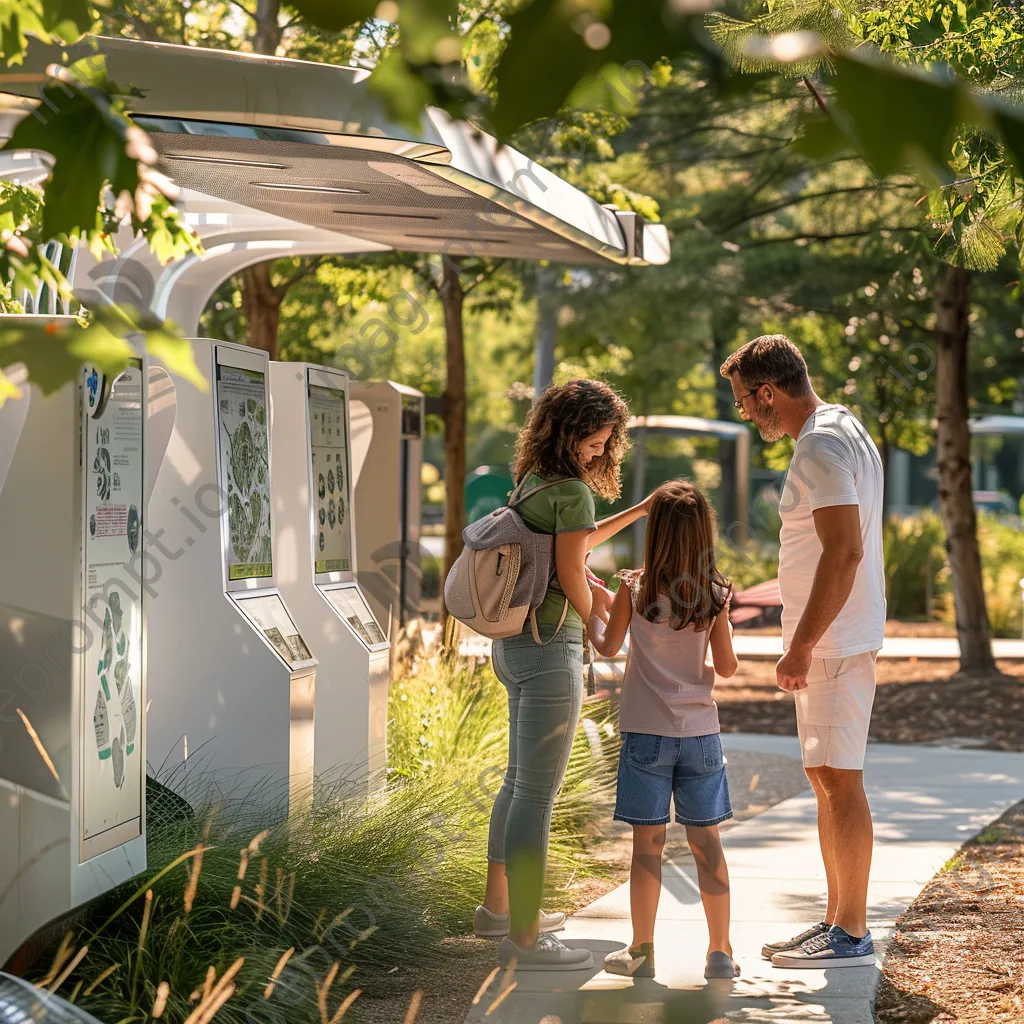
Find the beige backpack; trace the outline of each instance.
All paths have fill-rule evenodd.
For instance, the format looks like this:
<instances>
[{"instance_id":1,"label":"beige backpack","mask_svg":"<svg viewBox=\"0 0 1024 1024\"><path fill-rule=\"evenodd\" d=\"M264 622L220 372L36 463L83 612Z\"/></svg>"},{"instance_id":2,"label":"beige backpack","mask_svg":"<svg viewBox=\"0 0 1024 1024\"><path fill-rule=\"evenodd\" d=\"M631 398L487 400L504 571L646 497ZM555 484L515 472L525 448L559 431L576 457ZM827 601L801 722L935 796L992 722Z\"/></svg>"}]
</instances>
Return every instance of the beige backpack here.
<instances>
[{"instance_id":1,"label":"beige backpack","mask_svg":"<svg viewBox=\"0 0 1024 1024\"><path fill-rule=\"evenodd\" d=\"M484 636L496 640L520 634L529 615L535 641L541 645L535 610L543 601L554 574L553 535L533 532L515 509L534 494L564 481L549 481L520 494L526 475L513 492L508 504L471 524L463 531L464 549L452 567L445 582L444 597L447 611L462 623ZM559 632L568 612L569 602L566 598L553 639Z\"/></svg>"}]
</instances>

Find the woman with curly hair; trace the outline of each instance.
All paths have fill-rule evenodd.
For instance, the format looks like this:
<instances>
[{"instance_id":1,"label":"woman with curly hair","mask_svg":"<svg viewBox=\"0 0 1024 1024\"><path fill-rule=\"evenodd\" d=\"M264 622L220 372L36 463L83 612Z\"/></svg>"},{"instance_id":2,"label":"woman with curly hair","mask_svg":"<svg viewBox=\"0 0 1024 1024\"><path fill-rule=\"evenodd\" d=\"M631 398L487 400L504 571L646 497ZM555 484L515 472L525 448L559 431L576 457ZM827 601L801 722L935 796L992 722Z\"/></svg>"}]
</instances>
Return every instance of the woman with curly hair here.
<instances>
[{"instance_id":1,"label":"woman with curly hair","mask_svg":"<svg viewBox=\"0 0 1024 1024\"><path fill-rule=\"evenodd\" d=\"M629 444L627 436L628 408L620 395L601 381L577 380L548 388L538 399L517 439L513 476L524 499L516 509L531 530L554 534L555 571L536 617L541 643L536 642L530 622L519 636L494 641L492 659L496 675L508 691L510 724L509 765L490 818L487 888L483 905L477 908L475 926L478 936L502 936L501 961L531 970L589 969L594 964L589 950L568 948L549 934L562 926L566 915L540 911L552 807L567 765L581 709L583 690L583 624L591 616L592 598L586 561L589 551L647 513L647 501L596 524L594 495L613 501L621 494L621 463Z\"/></svg>"}]
</instances>

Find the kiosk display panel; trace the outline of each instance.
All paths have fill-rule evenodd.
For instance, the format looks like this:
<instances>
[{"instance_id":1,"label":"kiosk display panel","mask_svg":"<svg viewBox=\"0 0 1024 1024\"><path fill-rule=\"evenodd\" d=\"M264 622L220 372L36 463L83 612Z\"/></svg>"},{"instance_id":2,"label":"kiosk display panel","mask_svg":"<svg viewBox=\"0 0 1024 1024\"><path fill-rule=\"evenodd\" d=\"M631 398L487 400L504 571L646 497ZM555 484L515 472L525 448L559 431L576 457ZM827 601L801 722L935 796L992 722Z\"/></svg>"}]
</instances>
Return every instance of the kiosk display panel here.
<instances>
[{"instance_id":1,"label":"kiosk display panel","mask_svg":"<svg viewBox=\"0 0 1024 1024\"><path fill-rule=\"evenodd\" d=\"M317 385L311 382L308 386L310 457L313 515L314 573L350 573L352 569L351 531L350 524L352 505L351 489L348 471L349 466L346 398L343 390Z\"/></svg>"},{"instance_id":2,"label":"kiosk display panel","mask_svg":"<svg viewBox=\"0 0 1024 1024\"><path fill-rule=\"evenodd\" d=\"M126 565L132 565L140 542L144 506L142 368L137 361L121 372L107 388L96 371L85 371L83 411L84 509L84 595L89 626L84 678L83 726L87 733L83 747L81 842L92 857L141 834L142 781L144 773L141 746L141 684L143 628L142 593L123 581Z\"/></svg>"},{"instance_id":3,"label":"kiosk display panel","mask_svg":"<svg viewBox=\"0 0 1024 1024\"><path fill-rule=\"evenodd\" d=\"M271 503L268 446L268 425L265 373L218 362L216 370L220 485L227 504L227 577L229 582L272 577L272 562Z\"/></svg>"},{"instance_id":4,"label":"kiosk display panel","mask_svg":"<svg viewBox=\"0 0 1024 1024\"><path fill-rule=\"evenodd\" d=\"M368 606L359 591L353 587L342 587L334 589L325 589L324 594L348 623L359 638L370 648L387 644L387 640L373 616Z\"/></svg>"},{"instance_id":5,"label":"kiosk display panel","mask_svg":"<svg viewBox=\"0 0 1024 1024\"><path fill-rule=\"evenodd\" d=\"M278 594L261 595L238 600L238 605L242 611L263 634L274 649L290 667L312 664L314 660L313 656Z\"/></svg>"}]
</instances>

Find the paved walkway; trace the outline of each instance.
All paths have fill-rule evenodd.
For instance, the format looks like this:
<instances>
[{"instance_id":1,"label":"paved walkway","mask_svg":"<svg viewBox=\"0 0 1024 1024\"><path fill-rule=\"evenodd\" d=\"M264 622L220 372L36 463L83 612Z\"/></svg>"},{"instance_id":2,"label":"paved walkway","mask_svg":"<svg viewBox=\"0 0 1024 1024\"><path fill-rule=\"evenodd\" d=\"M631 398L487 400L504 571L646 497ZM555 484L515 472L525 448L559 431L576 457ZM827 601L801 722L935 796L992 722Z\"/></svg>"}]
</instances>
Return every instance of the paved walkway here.
<instances>
[{"instance_id":1,"label":"paved walkway","mask_svg":"<svg viewBox=\"0 0 1024 1024\"><path fill-rule=\"evenodd\" d=\"M809 791L779 804L754 819L722 830L733 885L733 945L743 973L736 982L705 982L702 975L707 938L692 859L687 855L666 863L656 939L658 976L649 981L618 978L600 971L567 973L515 972L516 987L492 1010L503 977L496 978L466 1021L493 1024L682 1024L689 1016L665 1011L666 999L709 999L725 1019L746 1024L871 1024L873 998L880 974L878 966L820 971L777 970L759 956L764 940L787 937L822 916L825 884L817 841L814 801ZM876 825L876 842L869 899L869 922L880 958L896 918L961 844L1024 795L1024 754L872 744L869 748L865 779ZM630 938L628 888L624 884L569 920L563 939L592 949L598 969L606 953L623 946ZM799 757L796 738L728 733L722 737L726 752L741 750Z\"/></svg>"},{"instance_id":2,"label":"paved walkway","mask_svg":"<svg viewBox=\"0 0 1024 1024\"><path fill-rule=\"evenodd\" d=\"M886 637L878 657L959 660L959 643L957 637ZM779 658L782 654L782 636L745 635L741 632L734 635L734 648L738 657L757 658ZM994 639L993 652L996 659L1024 660L1024 639Z\"/></svg>"},{"instance_id":3,"label":"paved walkway","mask_svg":"<svg viewBox=\"0 0 1024 1024\"><path fill-rule=\"evenodd\" d=\"M908 658L948 660L957 660L959 656L959 643L956 637L886 637L879 656L885 658ZM760 659L776 659L782 656L782 635L747 635L737 631L733 641L736 654L739 658ZM996 658L1002 660L1024 660L1024 639L994 639L993 650ZM491 640L473 633L463 637L460 643L460 652L467 657L490 657ZM624 664L624 654L614 659L608 659L609 665Z\"/></svg>"}]
</instances>

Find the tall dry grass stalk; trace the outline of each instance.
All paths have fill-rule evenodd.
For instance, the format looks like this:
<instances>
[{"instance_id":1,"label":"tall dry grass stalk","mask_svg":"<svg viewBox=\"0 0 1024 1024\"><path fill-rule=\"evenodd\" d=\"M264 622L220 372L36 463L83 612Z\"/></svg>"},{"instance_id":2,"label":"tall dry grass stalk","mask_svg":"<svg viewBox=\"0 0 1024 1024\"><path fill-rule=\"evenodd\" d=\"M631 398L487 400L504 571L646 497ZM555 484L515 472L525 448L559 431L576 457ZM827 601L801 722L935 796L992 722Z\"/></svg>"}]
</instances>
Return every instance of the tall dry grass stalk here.
<instances>
[{"instance_id":1,"label":"tall dry grass stalk","mask_svg":"<svg viewBox=\"0 0 1024 1024\"><path fill-rule=\"evenodd\" d=\"M391 686L390 767L385 790L366 798L358 765L320 780L312 807L287 823L276 804L262 803L258 791L194 810L151 791L147 804L149 873L97 901L82 925L82 940L68 934L54 951L43 980L75 992L80 1007L105 1021L143 1021L160 1005L160 1020L178 1024L265 1024L249 1013L254 1006L286 1005L289 1024L337 1024L364 997L399 968L445 968L444 937L468 931L485 881L488 816L507 758L507 697L488 667L426 658ZM611 739L593 744L578 736L552 822L549 882L556 889L593 870L585 849L599 802L607 798L617 754L606 711L590 704L585 712ZM329 984L309 973L325 951L337 965ZM78 946L89 948L88 959L68 969Z\"/></svg>"}]
</instances>

